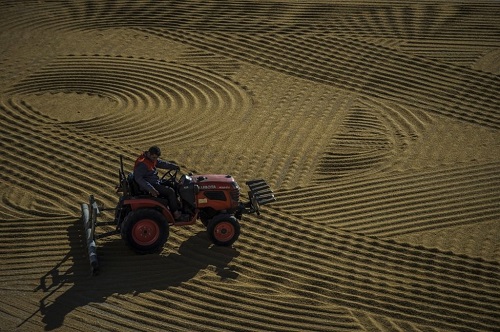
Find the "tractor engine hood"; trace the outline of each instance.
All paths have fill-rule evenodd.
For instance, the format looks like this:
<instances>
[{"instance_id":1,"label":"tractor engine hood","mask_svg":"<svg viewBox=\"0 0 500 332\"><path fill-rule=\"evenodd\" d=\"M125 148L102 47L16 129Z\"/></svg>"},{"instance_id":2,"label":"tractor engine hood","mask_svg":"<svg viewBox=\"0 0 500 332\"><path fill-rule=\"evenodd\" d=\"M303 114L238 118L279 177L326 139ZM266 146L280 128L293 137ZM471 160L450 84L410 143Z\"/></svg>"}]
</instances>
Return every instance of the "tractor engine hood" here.
<instances>
[{"instance_id":1,"label":"tractor engine hood","mask_svg":"<svg viewBox=\"0 0 500 332\"><path fill-rule=\"evenodd\" d=\"M205 175L197 175L193 177L193 181L197 184L200 190L224 190L239 189L239 187L235 180L231 175L211 174Z\"/></svg>"},{"instance_id":2,"label":"tractor engine hood","mask_svg":"<svg viewBox=\"0 0 500 332\"><path fill-rule=\"evenodd\" d=\"M239 205L240 192L240 188L232 176L220 174L204 174L200 175L183 175L180 180L179 192L182 199L190 204L191 206L201 208L211 208L218 211L235 209Z\"/></svg>"}]
</instances>

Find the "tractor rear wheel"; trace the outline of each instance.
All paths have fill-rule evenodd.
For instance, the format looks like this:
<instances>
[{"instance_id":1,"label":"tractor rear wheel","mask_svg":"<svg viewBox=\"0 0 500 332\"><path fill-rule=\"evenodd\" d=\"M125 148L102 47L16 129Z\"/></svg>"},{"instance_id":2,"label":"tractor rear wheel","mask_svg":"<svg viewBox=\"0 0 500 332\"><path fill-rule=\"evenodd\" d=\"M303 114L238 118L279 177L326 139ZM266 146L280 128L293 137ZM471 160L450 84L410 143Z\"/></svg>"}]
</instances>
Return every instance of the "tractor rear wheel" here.
<instances>
[{"instance_id":1,"label":"tractor rear wheel","mask_svg":"<svg viewBox=\"0 0 500 332\"><path fill-rule=\"evenodd\" d=\"M233 244L238 238L240 234L240 225L238 221L234 216L225 214L221 214L214 217L209 223L207 229L208 235L211 241L215 244L221 246L229 246Z\"/></svg>"},{"instance_id":2,"label":"tractor rear wheel","mask_svg":"<svg viewBox=\"0 0 500 332\"><path fill-rule=\"evenodd\" d=\"M143 254L157 253L157 252L161 251L169 235L169 226L165 217L158 211L151 209L140 209L129 213L128 213L123 222L121 229L121 234L126 244L132 248L136 253Z\"/></svg>"}]
</instances>

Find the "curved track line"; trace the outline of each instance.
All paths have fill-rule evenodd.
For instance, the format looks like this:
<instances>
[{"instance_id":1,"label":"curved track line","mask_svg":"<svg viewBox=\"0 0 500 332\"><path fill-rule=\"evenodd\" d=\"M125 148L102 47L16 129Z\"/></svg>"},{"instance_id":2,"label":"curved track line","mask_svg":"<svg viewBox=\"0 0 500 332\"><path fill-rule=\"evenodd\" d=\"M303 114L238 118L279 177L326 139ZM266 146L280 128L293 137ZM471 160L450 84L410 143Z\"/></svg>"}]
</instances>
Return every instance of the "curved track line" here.
<instances>
[{"instance_id":1,"label":"curved track line","mask_svg":"<svg viewBox=\"0 0 500 332\"><path fill-rule=\"evenodd\" d=\"M101 53L118 55L62 55L54 51L19 62L2 56L0 77L13 86L0 97L0 151L5 159L0 169L3 183L0 231L1 324L7 329L46 330L53 329L219 331L271 330L276 331L442 331L492 331L499 327L500 263L481 252L470 242L439 244L452 233L458 242L470 235L474 240L495 242L495 232L488 235L477 229L493 226L500 216L497 196L500 191L499 165L494 156L479 158L473 153L463 164L439 165L415 171L402 159L429 153L422 139L440 124L442 114L448 118L440 130L459 118L482 144L489 144L499 125L499 76L464 68L488 48L498 44L498 3L484 0L480 4L382 1L374 3L321 1L302 3L248 1L189 0L175 3L120 1L5 2L2 6L2 39L15 46L9 32L19 37L36 30L43 38L86 37L73 53L80 54L106 28L179 42L172 62L135 56L144 50L117 44L129 37L119 38ZM99 242L105 272L96 279L87 278L88 262L82 252L81 227L77 222L78 202L91 192L107 205L114 204L115 155L124 154L127 166L150 139L149 133L169 137L160 143L175 142L171 153L186 164L214 172L229 169L242 181L252 174L263 175L277 191L278 202L264 207L262 217L246 216L242 224L242 235L234 248L212 247L202 225L173 229L161 256L136 256L116 237ZM109 108L73 121L62 120L44 108L50 98L71 102L76 93L82 99L96 95L111 101ZM430 153L447 155L445 142ZM330 173L333 166L342 169L341 175ZM487 152L496 153L498 145L492 144ZM454 48L457 43L464 45L464 52ZM427 241L415 241L415 236L426 237Z\"/></svg>"},{"instance_id":2,"label":"curved track line","mask_svg":"<svg viewBox=\"0 0 500 332\"><path fill-rule=\"evenodd\" d=\"M497 92L500 83L495 75L479 74L474 71L443 64L436 64L425 59L421 59L381 47L357 41L331 37L324 38L313 36L289 38L270 35L257 35L237 43L226 43L230 38L220 34L212 34L208 36L192 34L192 44L202 45L209 50L223 54L267 68L357 92L362 92L368 96L395 101L411 106L415 106L415 100L428 111L499 129L498 112L491 106L498 103ZM146 31L174 40L185 41L185 36L176 35L174 31L166 31L150 28ZM274 42L269 44L268 39L274 37ZM287 50L286 54L282 55L283 49Z\"/></svg>"},{"instance_id":3,"label":"curved track line","mask_svg":"<svg viewBox=\"0 0 500 332\"><path fill-rule=\"evenodd\" d=\"M339 305L354 306L375 313L381 314L380 308L390 309L382 314L424 325L426 319L433 320L433 327L465 329L474 329L475 323L466 328L468 318L460 322L451 317L460 317L460 312L469 313L474 312L483 317L490 317L479 324L491 321L481 328L488 329L486 325L495 324L494 313L498 305L498 296L494 294L498 289L498 265L493 264L481 272L466 268L467 265L476 266L474 262L467 263L462 259L451 255L429 252L425 254L416 249L385 243L372 239L351 237L347 242L344 233L338 243L333 231L298 220L288 221L279 221L271 216L268 220L247 224L245 243L252 244L250 253L252 260L246 261L245 268L241 273L258 283L279 291L297 293ZM273 245L262 243L258 246L250 239L256 234L261 238L273 238ZM475 310L486 310L481 315ZM281 233L285 226L287 230L286 234ZM482 299L474 298L478 293ZM428 274L430 265L433 272ZM397 304L393 307L386 303ZM288 271L284 276L281 271ZM477 264L484 267L488 264ZM307 228L307 234L302 233Z\"/></svg>"},{"instance_id":4,"label":"curved track line","mask_svg":"<svg viewBox=\"0 0 500 332\"><path fill-rule=\"evenodd\" d=\"M499 103L496 91L500 90L498 79L494 76L469 71L449 65L438 64L357 40L336 37L306 36L282 37L272 33L256 34L251 39L246 35L240 39L213 33L209 36L175 31L172 27L185 26L193 22L179 18L186 13L194 17L209 13L218 13L222 8L214 2L203 5L193 1L176 7L153 3L142 15L152 15L147 21L136 15L134 7L129 4L105 2L101 4L91 3L85 8L73 3L62 11L59 7L44 7L57 11L47 18L42 15L35 20L30 17L29 23L21 14L14 26L49 25L53 28L80 29L115 27L142 27L167 38L181 41L211 51L215 54L222 54L253 62L265 67L356 91L362 91L369 95L403 102L412 105L415 99L429 111L499 129L498 114L490 105ZM352 9L351 16L363 23L363 18L380 16L387 19L370 27L368 31L375 31L380 24L404 30L415 25L405 25L406 21L414 22L409 13L414 13L426 23L417 24L427 31L436 31L429 27L429 15L439 13L453 21L469 31L473 30L486 39L495 37L487 28L476 24L491 14L486 3L479 13L476 8L468 12L463 5L441 6L431 5L394 7L381 5L377 11L369 7L361 10L347 6L330 5L313 7L313 17L324 17L325 10L339 13L346 9ZM275 6L255 3L251 8L237 3L224 6L224 21L203 25L204 30L217 31L232 30L231 18L236 20L240 28L247 26L245 31L257 27L260 32L276 30L265 29L267 24L249 22L241 11L255 11L256 18L265 13L272 14ZM288 17L302 21L305 16L310 21L310 15L303 16L301 6L289 5L282 9L292 12ZM453 26L445 26L455 37L462 35ZM448 24L449 20L434 23L437 28ZM281 20L283 32L290 23ZM400 38L410 37L397 31L396 36ZM164 31L165 24L172 29ZM296 11L302 14L296 18ZM58 17L57 22L51 17Z\"/></svg>"},{"instance_id":5,"label":"curved track line","mask_svg":"<svg viewBox=\"0 0 500 332\"><path fill-rule=\"evenodd\" d=\"M173 142L199 139L223 130L220 123L234 119L236 111L243 115L248 111L249 101L246 92L232 82L202 70L177 64L116 57L81 57L73 56L59 59L39 72L25 79L10 89L7 93L16 95L61 92L84 92L102 95L117 101L122 109L112 110L94 119L72 123L75 128L113 139L140 138L146 130L151 135L158 136L169 132L169 141ZM183 128L186 124L186 118L192 118L188 128ZM145 114L155 115L146 119ZM220 122L211 121L215 116Z\"/></svg>"},{"instance_id":6,"label":"curved track line","mask_svg":"<svg viewBox=\"0 0 500 332\"><path fill-rule=\"evenodd\" d=\"M434 172L430 171L392 177L387 176L382 179L366 180L357 184L343 186L330 183L328 187L320 186L313 188L279 192L277 195L280 208L295 215L316 221L329 223L341 228L361 233L386 237L432 229L468 224L480 221L495 220L500 214L498 203L495 198L496 194L500 189L500 182L497 163L492 164L464 166L460 168L443 170ZM312 201L307 198L316 197Z\"/></svg>"}]
</instances>

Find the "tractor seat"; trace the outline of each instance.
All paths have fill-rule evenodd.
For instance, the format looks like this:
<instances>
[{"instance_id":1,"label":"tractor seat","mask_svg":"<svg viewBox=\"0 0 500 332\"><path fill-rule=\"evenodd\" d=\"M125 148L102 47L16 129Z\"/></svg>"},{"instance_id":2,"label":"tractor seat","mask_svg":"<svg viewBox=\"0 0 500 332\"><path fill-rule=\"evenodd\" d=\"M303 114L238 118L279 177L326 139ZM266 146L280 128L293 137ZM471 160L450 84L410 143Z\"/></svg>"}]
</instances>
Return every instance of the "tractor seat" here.
<instances>
[{"instance_id":1,"label":"tractor seat","mask_svg":"<svg viewBox=\"0 0 500 332\"><path fill-rule=\"evenodd\" d=\"M133 172L132 172L128 174L127 179L128 184L130 189L130 195L132 196L149 195L149 193L145 191L140 189L139 185L137 183L134 179L134 177Z\"/></svg>"},{"instance_id":2,"label":"tractor seat","mask_svg":"<svg viewBox=\"0 0 500 332\"><path fill-rule=\"evenodd\" d=\"M133 196L148 196L152 199L157 201L168 207L168 199L164 197L154 197L149 194L149 192L140 189L139 185L137 183L134 179L133 173L129 173L127 177L128 184L130 189L130 195Z\"/></svg>"}]
</instances>

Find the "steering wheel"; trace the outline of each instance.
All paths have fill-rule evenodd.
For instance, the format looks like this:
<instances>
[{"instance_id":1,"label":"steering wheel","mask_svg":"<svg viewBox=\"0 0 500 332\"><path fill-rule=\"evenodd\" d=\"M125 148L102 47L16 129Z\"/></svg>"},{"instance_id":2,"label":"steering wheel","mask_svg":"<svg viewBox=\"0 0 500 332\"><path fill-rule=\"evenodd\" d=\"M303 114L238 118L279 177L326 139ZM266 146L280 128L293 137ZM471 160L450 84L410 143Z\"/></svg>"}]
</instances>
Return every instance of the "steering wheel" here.
<instances>
[{"instance_id":1,"label":"steering wheel","mask_svg":"<svg viewBox=\"0 0 500 332\"><path fill-rule=\"evenodd\" d=\"M177 169L170 169L164 173L160 180L160 184L162 182L167 182L173 184L175 184L177 176L179 170ZM168 177L166 180L165 178L168 176Z\"/></svg>"}]
</instances>

